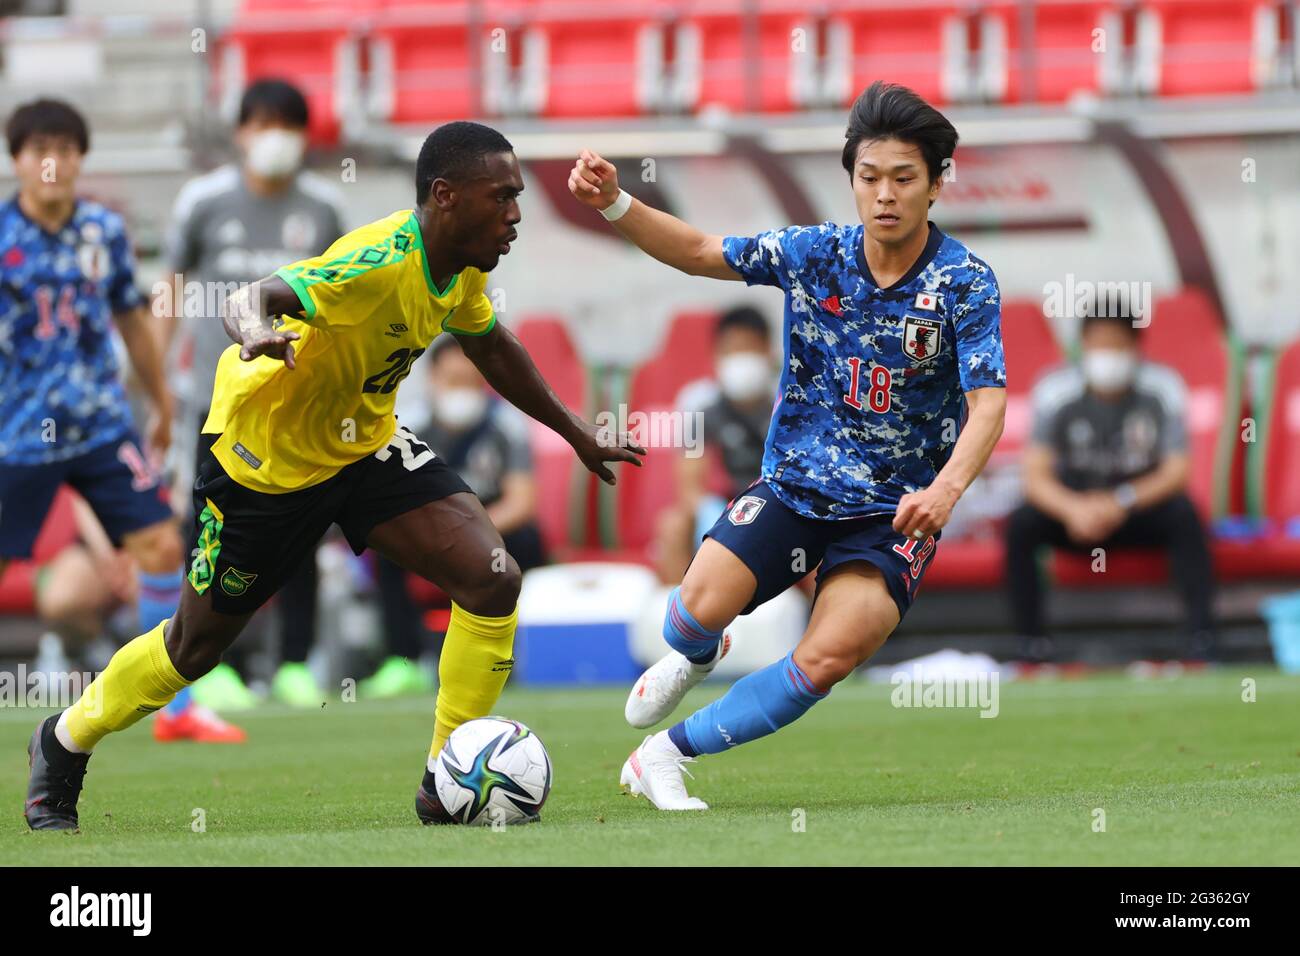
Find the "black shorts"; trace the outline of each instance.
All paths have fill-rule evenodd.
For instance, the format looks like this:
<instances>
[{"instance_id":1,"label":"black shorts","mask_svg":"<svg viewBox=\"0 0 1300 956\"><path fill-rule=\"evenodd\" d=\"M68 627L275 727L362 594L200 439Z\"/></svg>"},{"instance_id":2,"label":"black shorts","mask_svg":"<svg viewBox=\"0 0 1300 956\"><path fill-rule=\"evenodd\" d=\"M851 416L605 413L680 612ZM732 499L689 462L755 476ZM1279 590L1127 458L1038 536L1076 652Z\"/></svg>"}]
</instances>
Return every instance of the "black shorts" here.
<instances>
[{"instance_id":1,"label":"black shorts","mask_svg":"<svg viewBox=\"0 0 1300 956\"><path fill-rule=\"evenodd\" d=\"M213 609L223 614L249 614L268 600L313 550L331 524L338 524L355 553L360 554L373 527L425 504L460 492L473 493L459 475L409 431L399 426L389 444L374 454L349 465L330 478L306 489L274 495L249 489L230 478L210 450L218 435L200 435L205 447L194 483L195 541L187 580L199 595L211 591Z\"/></svg>"}]
</instances>

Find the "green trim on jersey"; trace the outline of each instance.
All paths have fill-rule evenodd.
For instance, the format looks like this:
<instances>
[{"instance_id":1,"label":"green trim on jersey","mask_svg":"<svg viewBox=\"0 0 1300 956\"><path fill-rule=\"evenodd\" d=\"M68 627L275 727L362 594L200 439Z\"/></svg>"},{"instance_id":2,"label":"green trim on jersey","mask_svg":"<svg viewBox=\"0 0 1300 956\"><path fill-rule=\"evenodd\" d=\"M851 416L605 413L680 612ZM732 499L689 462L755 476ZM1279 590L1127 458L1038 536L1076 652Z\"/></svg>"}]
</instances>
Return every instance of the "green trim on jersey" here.
<instances>
[{"instance_id":1,"label":"green trim on jersey","mask_svg":"<svg viewBox=\"0 0 1300 956\"><path fill-rule=\"evenodd\" d=\"M289 267L285 266L276 270L274 275L286 282L295 293L303 307L305 321L310 321L316 317L317 311L316 306L306 288L306 283L301 276L293 273Z\"/></svg>"},{"instance_id":2,"label":"green trim on jersey","mask_svg":"<svg viewBox=\"0 0 1300 956\"><path fill-rule=\"evenodd\" d=\"M453 310L441 323L442 331L452 333L457 335L476 336L482 336L488 334L495 326L497 318L494 312L487 326L479 332L472 332L453 328L449 328L446 324L447 320L451 318Z\"/></svg>"},{"instance_id":3,"label":"green trim on jersey","mask_svg":"<svg viewBox=\"0 0 1300 956\"><path fill-rule=\"evenodd\" d=\"M418 226L413 214L384 239L372 245L360 246L320 265L307 266L301 263L282 267L274 273L291 286L304 304L308 320L316 316L316 307L306 290L309 286L324 282L343 282L381 267L402 262L414 249L419 248L423 256L423 245ZM427 256L425 257L423 272L431 289L432 283L428 276ZM447 291L455 284L453 280Z\"/></svg>"},{"instance_id":4,"label":"green trim on jersey","mask_svg":"<svg viewBox=\"0 0 1300 956\"><path fill-rule=\"evenodd\" d=\"M460 273L455 273L449 282L445 290L439 291L430 273L428 256L423 243L422 234L414 209L404 226L409 228L414 234L416 244L421 254L423 261L423 273L430 292L437 298L445 297L455 286L459 278Z\"/></svg>"}]
</instances>

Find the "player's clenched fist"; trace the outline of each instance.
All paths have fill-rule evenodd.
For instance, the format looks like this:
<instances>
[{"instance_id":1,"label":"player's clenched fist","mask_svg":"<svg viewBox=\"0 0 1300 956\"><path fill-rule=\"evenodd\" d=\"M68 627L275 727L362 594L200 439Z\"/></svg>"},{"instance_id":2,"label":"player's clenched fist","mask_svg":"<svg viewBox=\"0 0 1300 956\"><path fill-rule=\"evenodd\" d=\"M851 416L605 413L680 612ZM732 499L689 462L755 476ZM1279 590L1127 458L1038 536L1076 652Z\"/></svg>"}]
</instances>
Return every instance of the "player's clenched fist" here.
<instances>
[{"instance_id":1,"label":"player's clenched fist","mask_svg":"<svg viewBox=\"0 0 1300 956\"><path fill-rule=\"evenodd\" d=\"M597 210L603 210L612 204L619 195L616 169L613 165L592 151L583 149L570 174L568 184L570 191L579 201Z\"/></svg>"}]
</instances>

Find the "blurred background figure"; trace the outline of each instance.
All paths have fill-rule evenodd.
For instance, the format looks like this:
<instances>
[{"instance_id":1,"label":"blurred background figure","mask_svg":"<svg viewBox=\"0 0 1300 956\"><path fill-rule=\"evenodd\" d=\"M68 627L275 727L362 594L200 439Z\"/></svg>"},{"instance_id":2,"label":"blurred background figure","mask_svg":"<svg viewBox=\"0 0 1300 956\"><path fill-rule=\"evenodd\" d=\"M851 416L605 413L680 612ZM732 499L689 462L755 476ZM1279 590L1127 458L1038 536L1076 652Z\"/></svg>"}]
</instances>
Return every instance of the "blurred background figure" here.
<instances>
[{"instance_id":1,"label":"blurred background figure","mask_svg":"<svg viewBox=\"0 0 1300 956\"><path fill-rule=\"evenodd\" d=\"M508 551L523 572L547 563L537 517L537 492L525 419L511 406L494 398L480 372L466 356L453 336L438 337L424 359L426 403L408 404L403 423L418 435L464 479L481 501ZM376 573L387 656L374 675L359 686L363 696L374 698L432 690L431 667L416 666L425 651L425 627L407 584L414 588L422 603L436 608L450 607L449 599L428 582L411 577L383 557L376 555Z\"/></svg>"},{"instance_id":2,"label":"blurred background figure","mask_svg":"<svg viewBox=\"0 0 1300 956\"><path fill-rule=\"evenodd\" d=\"M714 333L714 379L688 384L677 399L678 410L687 414L701 413L704 454L696 456L681 455L675 462L676 498L659 516L655 545L658 574L662 583L673 584L680 582L704 533L712 526L725 504L760 476L765 443L776 396L778 373L769 324L757 309L741 305L721 314Z\"/></svg>"},{"instance_id":3,"label":"blurred background figure","mask_svg":"<svg viewBox=\"0 0 1300 956\"><path fill-rule=\"evenodd\" d=\"M1006 582L1016 627L1030 659L1046 659L1052 654L1043 618L1043 592L1038 563L1039 550L1048 545L1093 553L1094 560L1104 560L1110 548L1164 548L1187 611L1186 654L1202 660L1213 651L1215 631L1212 610L1214 582L1205 531L1187 491L1189 468L1186 392L1182 379L1170 368L1144 360L1138 350L1140 331L1126 308L1113 315L1096 306L1082 320L1080 362L1047 374L1033 391L1031 439L1023 459L1025 503L1011 514L1006 531Z\"/></svg>"},{"instance_id":4,"label":"blurred background figure","mask_svg":"<svg viewBox=\"0 0 1300 956\"><path fill-rule=\"evenodd\" d=\"M242 95L234 138L240 159L188 182L177 195L164 250L168 302L184 307L172 325L179 364L190 372L179 384L178 444L190 451L178 471L178 487L187 487L211 437L200 435L211 402L214 376L220 355L231 343L222 325L218 307L239 284L252 283L287 263L320 254L344 232L339 189L302 167L309 116L307 100L297 86L276 77L253 82ZM281 634L280 663L270 686L274 698L298 706L319 706L324 697L306 662L316 632L317 570L314 554L298 569L275 599ZM223 663L203 678L194 691L216 708L240 709L253 702L236 669ZM186 293L186 289L203 291L197 302Z\"/></svg>"}]
</instances>

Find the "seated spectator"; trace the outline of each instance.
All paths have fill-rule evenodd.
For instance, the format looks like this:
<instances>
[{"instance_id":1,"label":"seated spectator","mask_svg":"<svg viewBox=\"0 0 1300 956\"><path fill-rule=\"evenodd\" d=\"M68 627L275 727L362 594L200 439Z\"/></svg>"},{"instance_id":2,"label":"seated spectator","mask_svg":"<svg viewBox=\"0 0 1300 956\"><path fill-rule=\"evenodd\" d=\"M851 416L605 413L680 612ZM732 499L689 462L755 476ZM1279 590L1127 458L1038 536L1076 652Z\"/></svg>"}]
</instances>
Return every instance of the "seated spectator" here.
<instances>
[{"instance_id":1,"label":"seated spectator","mask_svg":"<svg viewBox=\"0 0 1300 956\"><path fill-rule=\"evenodd\" d=\"M537 496L526 422L513 407L493 400L481 373L464 354L454 336L446 335L436 339L426 360L428 407L432 412L427 421L417 421L408 414L402 420L462 477L479 498L521 572L547 563L537 515ZM376 563L389 657L361 687L363 696L382 697L414 692L429 684L422 670L411 663L421 655L423 631L420 614L406 589L406 573L382 558Z\"/></svg>"},{"instance_id":2,"label":"seated spectator","mask_svg":"<svg viewBox=\"0 0 1300 956\"><path fill-rule=\"evenodd\" d=\"M659 515L654 549L659 577L664 584L679 584L702 538L727 503L760 476L766 440L778 384L769 326L761 314L751 307L737 307L720 316L714 335L715 380L689 384L678 398L678 411L703 414L704 455L677 458L676 479L677 490L675 503Z\"/></svg>"},{"instance_id":3,"label":"seated spectator","mask_svg":"<svg viewBox=\"0 0 1300 956\"><path fill-rule=\"evenodd\" d=\"M526 422L512 406L494 400L480 371L464 354L454 336L443 336L435 341L429 358L428 377L432 416L416 433L463 478L481 501L490 519L502 536L507 549L523 572L546 563L537 516L537 495Z\"/></svg>"},{"instance_id":4,"label":"seated spectator","mask_svg":"<svg viewBox=\"0 0 1300 956\"><path fill-rule=\"evenodd\" d=\"M1095 548L1160 547L1168 551L1172 576L1184 600L1188 620L1187 653L1193 657L1208 657L1214 642L1212 611L1213 576L1205 531L1186 490L1189 472L1184 384L1174 370L1142 360L1138 348L1140 331L1125 314L1105 315L1095 308L1083 319L1081 363L1048 373L1033 390L1031 436L1022 467L1026 500L1008 520L1006 579L1015 625L1029 659L1044 660L1052 654L1042 613L1042 588L1036 556L1044 544L1089 553Z\"/></svg>"}]
</instances>

